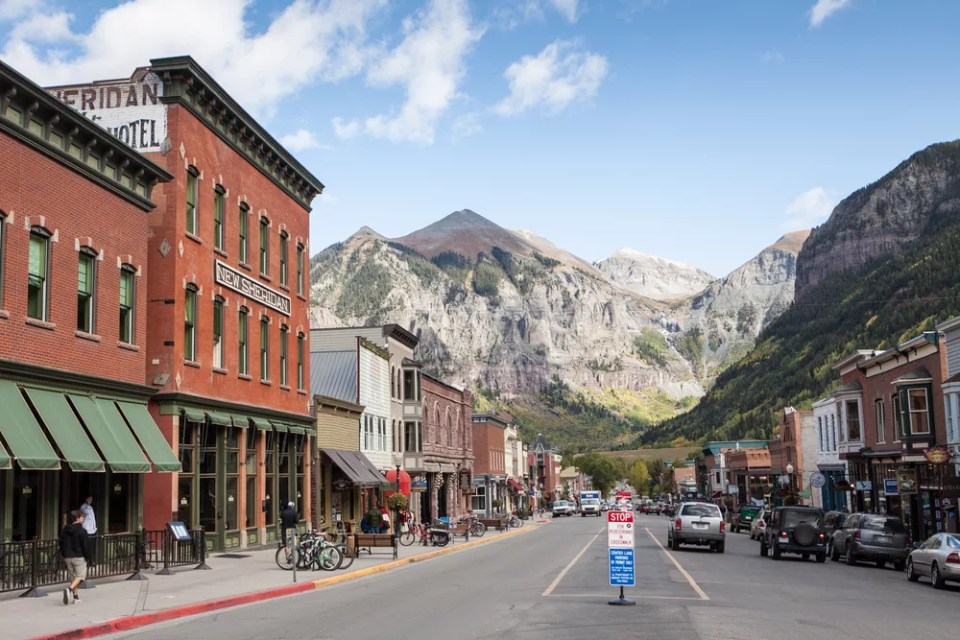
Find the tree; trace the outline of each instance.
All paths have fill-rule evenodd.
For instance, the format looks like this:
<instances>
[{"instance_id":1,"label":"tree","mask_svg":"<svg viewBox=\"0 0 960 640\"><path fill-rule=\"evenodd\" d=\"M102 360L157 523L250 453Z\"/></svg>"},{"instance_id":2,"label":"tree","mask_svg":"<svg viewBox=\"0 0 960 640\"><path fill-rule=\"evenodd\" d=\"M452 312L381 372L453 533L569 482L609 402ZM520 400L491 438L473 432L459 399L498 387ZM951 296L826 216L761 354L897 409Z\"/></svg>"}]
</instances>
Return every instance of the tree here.
<instances>
[{"instance_id":1,"label":"tree","mask_svg":"<svg viewBox=\"0 0 960 640\"><path fill-rule=\"evenodd\" d=\"M618 480L623 478L622 463L595 453L579 455L574 460L576 466L580 468L583 473L590 477L594 488L600 491L603 495L607 495L613 488Z\"/></svg>"},{"instance_id":2,"label":"tree","mask_svg":"<svg viewBox=\"0 0 960 640\"><path fill-rule=\"evenodd\" d=\"M646 488L650 476L646 464L641 460L636 460L630 467L627 475L627 479L630 485L639 493L643 493Z\"/></svg>"}]
</instances>

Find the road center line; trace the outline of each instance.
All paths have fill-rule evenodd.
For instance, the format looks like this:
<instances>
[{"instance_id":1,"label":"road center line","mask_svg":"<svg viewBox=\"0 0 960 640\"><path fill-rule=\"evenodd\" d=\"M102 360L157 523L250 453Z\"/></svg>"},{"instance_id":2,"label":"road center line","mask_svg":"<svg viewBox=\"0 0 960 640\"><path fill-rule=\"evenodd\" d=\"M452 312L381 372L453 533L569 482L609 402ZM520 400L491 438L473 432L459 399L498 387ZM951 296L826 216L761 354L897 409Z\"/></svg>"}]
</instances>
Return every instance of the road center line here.
<instances>
[{"instance_id":1,"label":"road center line","mask_svg":"<svg viewBox=\"0 0 960 640\"><path fill-rule=\"evenodd\" d=\"M681 565L676 559L659 541L650 530L649 528L645 527L646 532L655 543L666 555L688 582L692 589L700 596L701 600L709 600L709 598L692 577Z\"/></svg>"},{"instance_id":2,"label":"road center line","mask_svg":"<svg viewBox=\"0 0 960 640\"><path fill-rule=\"evenodd\" d=\"M543 597L549 596L560 582L566 574L587 550L606 529L604 528L599 531L580 551L560 573L542 594Z\"/></svg>"}]
</instances>

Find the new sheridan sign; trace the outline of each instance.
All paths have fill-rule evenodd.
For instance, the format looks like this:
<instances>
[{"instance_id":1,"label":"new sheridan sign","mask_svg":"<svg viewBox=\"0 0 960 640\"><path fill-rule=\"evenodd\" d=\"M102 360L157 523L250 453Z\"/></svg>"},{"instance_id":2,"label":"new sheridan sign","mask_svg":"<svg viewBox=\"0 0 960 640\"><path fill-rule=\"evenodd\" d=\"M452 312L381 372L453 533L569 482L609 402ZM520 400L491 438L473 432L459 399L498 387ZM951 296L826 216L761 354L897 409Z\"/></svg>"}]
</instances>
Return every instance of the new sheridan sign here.
<instances>
[{"instance_id":1,"label":"new sheridan sign","mask_svg":"<svg viewBox=\"0 0 960 640\"><path fill-rule=\"evenodd\" d=\"M218 259L215 263L215 282L227 287L247 297L273 309L287 316L291 316L291 302L290 298L263 285L240 272L235 270Z\"/></svg>"}]
</instances>

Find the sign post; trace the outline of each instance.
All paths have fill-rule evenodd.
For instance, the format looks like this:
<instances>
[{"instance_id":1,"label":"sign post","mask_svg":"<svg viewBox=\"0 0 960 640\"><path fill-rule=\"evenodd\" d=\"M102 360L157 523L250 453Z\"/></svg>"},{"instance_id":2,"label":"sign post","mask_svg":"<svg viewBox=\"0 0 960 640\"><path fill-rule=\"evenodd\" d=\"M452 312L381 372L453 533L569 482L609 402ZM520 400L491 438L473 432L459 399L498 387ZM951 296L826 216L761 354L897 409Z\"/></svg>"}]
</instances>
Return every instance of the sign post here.
<instances>
[{"instance_id":1,"label":"sign post","mask_svg":"<svg viewBox=\"0 0 960 640\"><path fill-rule=\"evenodd\" d=\"M635 605L636 601L624 598L624 586L635 586L634 527L634 515L632 511L611 510L607 512L608 526L609 581L611 586L620 586L619 598L608 601L609 605Z\"/></svg>"}]
</instances>

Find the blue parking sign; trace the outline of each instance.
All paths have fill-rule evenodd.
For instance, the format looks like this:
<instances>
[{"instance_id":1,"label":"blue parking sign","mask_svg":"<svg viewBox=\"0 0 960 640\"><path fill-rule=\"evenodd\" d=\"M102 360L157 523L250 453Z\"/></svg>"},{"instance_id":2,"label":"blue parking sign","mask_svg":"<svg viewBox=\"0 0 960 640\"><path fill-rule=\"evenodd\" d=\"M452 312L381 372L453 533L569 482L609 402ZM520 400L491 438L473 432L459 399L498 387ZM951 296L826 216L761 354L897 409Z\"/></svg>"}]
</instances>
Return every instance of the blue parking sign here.
<instances>
[{"instance_id":1,"label":"blue parking sign","mask_svg":"<svg viewBox=\"0 0 960 640\"><path fill-rule=\"evenodd\" d=\"M635 586L634 548L609 548L609 578L611 586Z\"/></svg>"}]
</instances>

